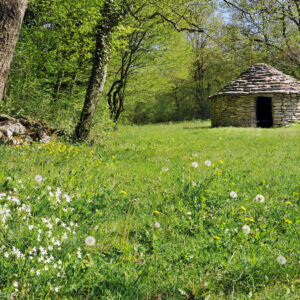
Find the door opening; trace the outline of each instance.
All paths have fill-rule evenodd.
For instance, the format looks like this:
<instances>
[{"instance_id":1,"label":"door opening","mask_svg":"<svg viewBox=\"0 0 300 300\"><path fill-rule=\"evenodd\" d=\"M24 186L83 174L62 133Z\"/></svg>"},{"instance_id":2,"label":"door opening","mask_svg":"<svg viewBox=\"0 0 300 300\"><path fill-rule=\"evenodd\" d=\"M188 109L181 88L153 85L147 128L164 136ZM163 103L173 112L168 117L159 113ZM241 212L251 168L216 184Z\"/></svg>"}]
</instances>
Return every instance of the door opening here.
<instances>
[{"instance_id":1,"label":"door opening","mask_svg":"<svg viewBox=\"0 0 300 300\"><path fill-rule=\"evenodd\" d=\"M257 100L256 111L257 123L257 127L268 128L273 127L272 107L272 98L266 97L258 97Z\"/></svg>"}]
</instances>

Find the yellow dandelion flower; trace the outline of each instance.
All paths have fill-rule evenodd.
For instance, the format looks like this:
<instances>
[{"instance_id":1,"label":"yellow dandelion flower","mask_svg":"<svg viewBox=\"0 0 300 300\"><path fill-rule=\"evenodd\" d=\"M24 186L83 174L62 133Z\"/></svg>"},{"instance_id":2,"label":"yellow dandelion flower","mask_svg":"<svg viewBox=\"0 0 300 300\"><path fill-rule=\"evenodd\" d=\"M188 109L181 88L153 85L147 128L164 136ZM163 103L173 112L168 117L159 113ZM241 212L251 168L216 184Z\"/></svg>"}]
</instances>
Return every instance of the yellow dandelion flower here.
<instances>
[{"instance_id":1,"label":"yellow dandelion flower","mask_svg":"<svg viewBox=\"0 0 300 300\"><path fill-rule=\"evenodd\" d=\"M121 192L122 194L127 195L127 192L123 190Z\"/></svg>"},{"instance_id":2,"label":"yellow dandelion flower","mask_svg":"<svg viewBox=\"0 0 300 300\"><path fill-rule=\"evenodd\" d=\"M290 201L286 201L287 206L288 205L292 204L292 202Z\"/></svg>"},{"instance_id":3,"label":"yellow dandelion flower","mask_svg":"<svg viewBox=\"0 0 300 300\"><path fill-rule=\"evenodd\" d=\"M217 240L221 240L221 237L215 236L214 235L214 239Z\"/></svg>"},{"instance_id":4,"label":"yellow dandelion flower","mask_svg":"<svg viewBox=\"0 0 300 300\"><path fill-rule=\"evenodd\" d=\"M223 164L223 161L221 160L219 160L219 163Z\"/></svg>"},{"instance_id":5,"label":"yellow dandelion flower","mask_svg":"<svg viewBox=\"0 0 300 300\"><path fill-rule=\"evenodd\" d=\"M235 184L234 182L231 183L233 187Z\"/></svg>"},{"instance_id":6,"label":"yellow dandelion flower","mask_svg":"<svg viewBox=\"0 0 300 300\"><path fill-rule=\"evenodd\" d=\"M230 180L226 179L224 180L227 182Z\"/></svg>"},{"instance_id":7,"label":"yellow dandelion flower","mask_svg":"<svg viewBox=\"0 0 300 300\"><path fill-rule=\"evenodd\" d=\"M113 159L117 158L113 155L112 158Z\"/></svg>"},{"instance_id":8,"label":"yellow dandelion flower","mask_svg":"<svg viewBox=\"0 0 300 300\"><path fill-rule=\"evenodd\" d=\"M218 172L218 175L220 175L222 174L222 170L218 170L217 174Z\"/></svg>"},{"instance_id":9,"label":"yellow dandelion flower","mask_svg":"<svg viewBox=\"0 0 300 300\"><path fill-rule=\"evenodd\" d=\"M253 218L247 218L244 220L251 222L255 222Z\"/></svg>"},{"instance_id":10,"label":"yellow dandelion flower","mask_svg":"<svg viewBox=\"0 0 300 300\"><path fill-rule=\"evenodd\" d=\"M156 209L153 213L158 215L159 214L161 213L158 211Z\"/></svg>"},{"instance_id":11,"label":"yellow dandelion flower","mask_svg":"<svg viewBox=\"0 0 300 300\"><path fill-rule=\"evenodd\" d=\"M292 221L287 219L288 218L283 218L284 222L290 224L292 224Z\"/></svg>"},{"instance_id":12,"label":"yellow dandelion flower","mask_svg":"<svg viewBox=\"0 0 300 300\"><path fill-rule=\"evenodd\" d=\"M217 165L213 164L212 163L212 167L215 167Z\"/></svg>"},{"instance_id":13,"label":"yellow dandelion flower","mask_svg":"<svg viewBox=\"0 0 300 300\"><path fill-rule=\"evenodd\" d=\"M223 224L224 227L226 224L226 222L221 223Z\"/></svg>"},{"instance_id":14,"label":"yellow dandelion flower","mask_svg":"<svg viewBox=\"0 0 300 300\"><path fill-rule=\"evenodd\" d=\"M246 208L243 206L241 206L241 209L244 211L246 211Z\"/></svg>"}]
</instances>

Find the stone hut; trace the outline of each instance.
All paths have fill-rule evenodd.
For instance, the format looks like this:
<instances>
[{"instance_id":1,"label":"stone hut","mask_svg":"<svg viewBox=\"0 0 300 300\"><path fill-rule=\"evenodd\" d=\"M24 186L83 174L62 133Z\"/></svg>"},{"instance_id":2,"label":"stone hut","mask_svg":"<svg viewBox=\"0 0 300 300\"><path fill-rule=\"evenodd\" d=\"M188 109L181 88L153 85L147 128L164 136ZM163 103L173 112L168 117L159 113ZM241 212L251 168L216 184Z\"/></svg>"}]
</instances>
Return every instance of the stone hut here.
<instances>
[{"instance_id":1,"label":"stone hut","mask_svg":"<svg viewBox=\"0 0 300 300\"><path fill-rule=\"evenodd\" d=\"M211 96L211 118L213 127L220 126L260 127L268 128L269 127L277 127L285 125L289 123L300 121L300 82L266 64L255 64L240 75L236 80L231 82L216 93L215 95Z\"/></svg>"}]
</instances>

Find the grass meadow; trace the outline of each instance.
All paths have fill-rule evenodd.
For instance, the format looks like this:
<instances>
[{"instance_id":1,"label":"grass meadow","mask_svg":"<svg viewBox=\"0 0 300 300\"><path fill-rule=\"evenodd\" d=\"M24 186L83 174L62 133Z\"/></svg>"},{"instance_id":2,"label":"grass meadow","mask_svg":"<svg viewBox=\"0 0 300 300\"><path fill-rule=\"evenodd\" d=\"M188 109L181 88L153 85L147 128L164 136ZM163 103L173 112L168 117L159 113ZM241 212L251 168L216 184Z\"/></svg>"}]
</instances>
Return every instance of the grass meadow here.
<instances>
[{"instance_id":1,"label":"grass meadow","mask_svg":"<svg viewBox=\"0 0 300 300\"><path fill-rule=\"evenodd\" d=\"M23 299L249 299L299 299L299 211L300 189L300 126L276 129L210 128L208 122L186 122L182 123L122 127L112 136L91 145L75 145L68 141L54 142L47 145L36 144L29 146L0 146L0 298Z\"/></svg>"}]
</instances>

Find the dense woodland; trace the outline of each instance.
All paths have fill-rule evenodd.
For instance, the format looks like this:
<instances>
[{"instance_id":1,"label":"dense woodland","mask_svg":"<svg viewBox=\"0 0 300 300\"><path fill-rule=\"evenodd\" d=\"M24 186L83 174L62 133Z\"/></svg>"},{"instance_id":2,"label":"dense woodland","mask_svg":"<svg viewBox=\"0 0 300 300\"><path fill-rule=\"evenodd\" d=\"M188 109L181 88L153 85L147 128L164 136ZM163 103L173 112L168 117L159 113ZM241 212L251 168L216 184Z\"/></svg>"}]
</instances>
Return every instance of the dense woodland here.
<instances>
[{"instance_id":1,"label":"dense woodland","mask_svg":"<svg viewBox=\"0 0 300 300\"><path fill-rule=\"evenodd\" d=\"M254 1L234 0L230 1L204 0L200 1L178 0L147 1L101 0L31 0L28 4L7 82L3 99L0 103L0 111L12 115L21 115L46 120L52 125L72 133L83 116L90 118L87 133L92 125L98 124L104 129L113 127L118 123L138 124L177 121L209 118L209 96L253 63L265 62L300 80L300 3L296 0L280 0ZM97 102L91 105L97 108L95 112L89 112L87 107L83 108L83 103L94 96Z\"/></svg>"}]
</instances>

